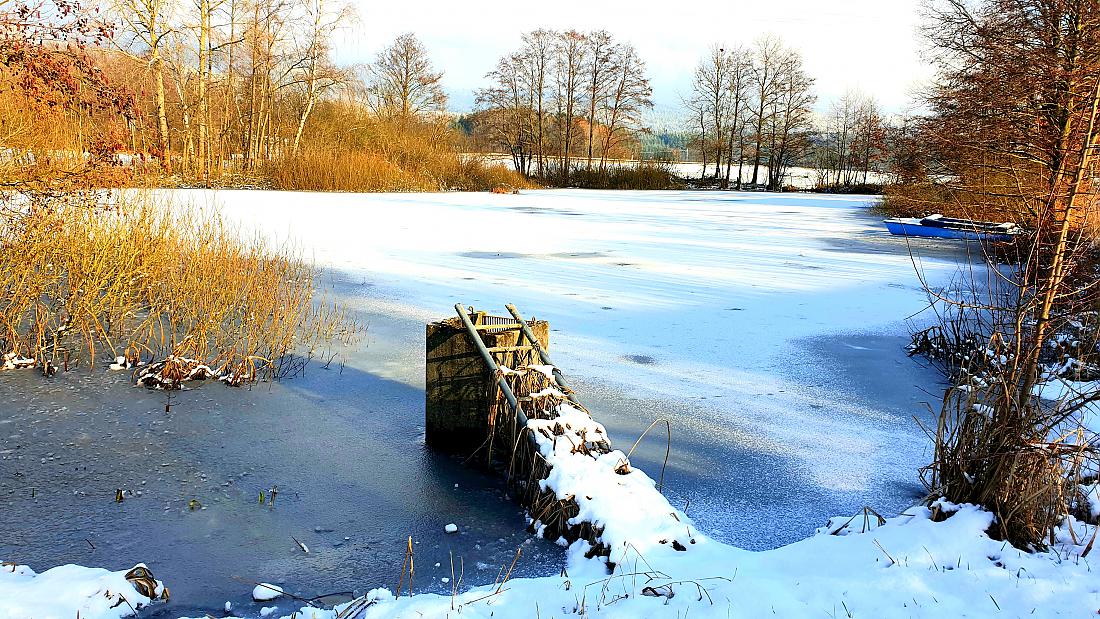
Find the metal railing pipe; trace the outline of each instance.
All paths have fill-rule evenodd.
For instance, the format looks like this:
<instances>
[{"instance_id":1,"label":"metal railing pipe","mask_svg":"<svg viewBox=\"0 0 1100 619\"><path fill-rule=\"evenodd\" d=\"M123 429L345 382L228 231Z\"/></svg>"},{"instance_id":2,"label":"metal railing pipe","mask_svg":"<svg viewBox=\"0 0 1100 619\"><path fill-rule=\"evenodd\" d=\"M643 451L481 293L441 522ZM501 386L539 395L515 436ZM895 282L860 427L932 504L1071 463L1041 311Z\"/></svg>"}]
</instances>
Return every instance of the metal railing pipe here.
<instances>
[{"instance_id":1,"label":"metal railing pipe","mask_svg":"<svg viewBox=\"0 0 1100 619\"><path fill-rule=\"evenodd\" d=\"M488 349L470 320L466 310L461 303L456 303L455 308L468 333L489 369L497 379L498 385L516 414L517 420L521 427L526 428L528 419L521 409L518 401Z\"/></svg>"},{"instance_id":2,"label":"metal railing pipe","mask_svg":"<svg viewBox=\"0 0 1100 619\"><path fill-rule=\"evenodd\" d=\"M555 381L562 389L566 394L567 399L578 406L582 406L575 396L572 389L565 380L561 372L553 363L548 354L537 339L527 323L519 313L515 305L510 303L505 306L511 314L515 320L519 322L522 332L527 338L537 352L543 364L551 366Z\"/></svg>"}]
</instances>

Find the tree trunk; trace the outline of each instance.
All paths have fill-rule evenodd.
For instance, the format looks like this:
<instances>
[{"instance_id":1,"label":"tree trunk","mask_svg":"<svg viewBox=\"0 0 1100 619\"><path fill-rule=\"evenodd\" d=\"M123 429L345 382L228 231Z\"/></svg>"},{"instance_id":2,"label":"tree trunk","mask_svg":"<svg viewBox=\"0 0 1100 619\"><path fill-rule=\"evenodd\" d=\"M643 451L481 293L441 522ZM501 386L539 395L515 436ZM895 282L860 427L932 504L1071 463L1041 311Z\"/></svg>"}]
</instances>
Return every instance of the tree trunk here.
<instances>
[{"instance_id":1,"label":"tree trunk","mask_svg":"<svg viewBox=\"0 0 1100 619\"><path fill-rule=\"evenodd\" d=\"M202 179L206 181L208 174L208 134L209 110L207 96L207 89L209 77L210 17L210 0L200 0L200 15L199 52L198 56L199 68L199 78L197 91L198 117L198 147L199 173Z\"/></svg>"},{"instance_id":2,"label":"tree trunk","mask_svg":"<svg viewBox=\"0 0 1100 619\"><path fill-rule=\"evenodd\" d=\"M162 163L166 172L171 174L172 168L168 123L167 119L163 69L163 64L156 47L153 47L151 58L153 66L155 83L156 110L158 118L158 136L162 159Z\"/></svg>"}]
</instances>

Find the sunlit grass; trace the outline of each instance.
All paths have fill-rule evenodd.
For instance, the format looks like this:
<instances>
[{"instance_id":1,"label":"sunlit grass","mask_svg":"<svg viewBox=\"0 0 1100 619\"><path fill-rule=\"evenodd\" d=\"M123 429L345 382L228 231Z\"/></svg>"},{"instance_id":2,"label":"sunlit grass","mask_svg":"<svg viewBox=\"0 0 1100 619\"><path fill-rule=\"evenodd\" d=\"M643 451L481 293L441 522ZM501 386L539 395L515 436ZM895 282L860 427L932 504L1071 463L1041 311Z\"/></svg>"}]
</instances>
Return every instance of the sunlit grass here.
<instances>
[{"instance_id":1,"label":"sunlit grass","mask_svg":"<svg viewBox=\"0 0 1100 619\"><path fill-rule=\"evenodd\" d=\"M315 354L339 337L351 335L356 329L339 308L315 297L316 269L286 247L273 247L259 238L247 240L216 216L185 208L172 208L139 191L110 196L102 192L77 192L57 195L7 195L0 208L0 349L32 360L43 370L85 362L92 366L108 358L125 357L129 363L148 362L171 357L193 359L209 365L219 375L238 383L282 374L290 353Z\"/></svg>"}]
</instances>

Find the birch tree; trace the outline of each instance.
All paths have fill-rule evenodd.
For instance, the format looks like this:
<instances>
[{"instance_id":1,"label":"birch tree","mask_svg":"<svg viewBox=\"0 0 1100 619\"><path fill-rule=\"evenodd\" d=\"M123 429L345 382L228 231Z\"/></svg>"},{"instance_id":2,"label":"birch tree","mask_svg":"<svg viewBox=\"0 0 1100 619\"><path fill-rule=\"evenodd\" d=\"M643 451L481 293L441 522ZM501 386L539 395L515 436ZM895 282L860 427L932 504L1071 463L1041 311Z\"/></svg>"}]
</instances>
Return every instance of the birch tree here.
<instances>
[{"instance_id":1,"label":"birch tree","mask_svg":"<svg viewBox=\"0 0 1100 619\"><path fill-rule=\"evenodd\" d=\"M162 45L165 39L172 31L169 22L173 8L169 0L113 0L121 23L121 28L115 42L118 49L136 59L145 61L152 75L154 83L154 101L158 134L158 153L166 170L170 172L172 168L171 153L165 89L164 63L162 57ZM147 56L143 58L130 51L136 47Z\"/></svg>"},{"instance_id":2,"label":"birch tree","mask_svg":"<svg viewBox=\"0 0 1100 619\"><path fill-rule=\"evenodd\" d=\"M310 25L307 31L300 59L297 64L300 75L296 77L298 83L304 86L303 100L292 144L292 153L297 153L300 148L302 134L319 97L323 92L347 79L346 74L332 66L329 60L331 38L338 24L352 17L350 9L347 5L334 9L332 0L306 0L306 12Z\"/></svg>"}]
</instances>

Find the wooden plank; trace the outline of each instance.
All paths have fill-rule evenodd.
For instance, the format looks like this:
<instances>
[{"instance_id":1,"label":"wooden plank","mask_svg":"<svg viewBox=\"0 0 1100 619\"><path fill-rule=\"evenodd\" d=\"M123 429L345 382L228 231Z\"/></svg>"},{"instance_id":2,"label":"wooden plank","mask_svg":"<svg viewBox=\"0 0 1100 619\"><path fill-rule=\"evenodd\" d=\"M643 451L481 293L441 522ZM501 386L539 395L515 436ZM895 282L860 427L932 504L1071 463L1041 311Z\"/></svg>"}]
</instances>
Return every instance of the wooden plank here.
<instances>
[{"instance_id":1,"label":"wooden plank","mask_svg":"<svg viewBox=\"0 0 1100 619\"><path fill-rule=\"evenodd\" d=\"M489 347L488 349L490 353L507 352L531 351L536 349L530 345L516 345L514 346L503 346Z\"/></svg>"},{"instance_id":2,"label":"wooden plank","mask_svg":"<svg viewBox=\"0 0 1100 619\"><path fill-rule=\"evenodd\" d=\"M522 328L517 324L479 324L474 327L478 330L497 331L504 331L519 330Z\"/></svg>"}]
</instances>

